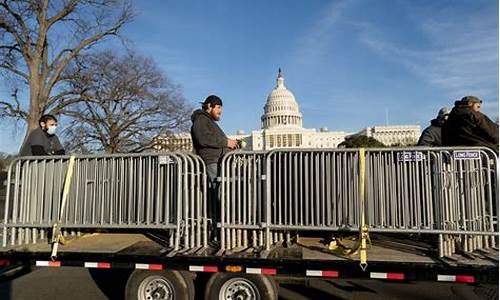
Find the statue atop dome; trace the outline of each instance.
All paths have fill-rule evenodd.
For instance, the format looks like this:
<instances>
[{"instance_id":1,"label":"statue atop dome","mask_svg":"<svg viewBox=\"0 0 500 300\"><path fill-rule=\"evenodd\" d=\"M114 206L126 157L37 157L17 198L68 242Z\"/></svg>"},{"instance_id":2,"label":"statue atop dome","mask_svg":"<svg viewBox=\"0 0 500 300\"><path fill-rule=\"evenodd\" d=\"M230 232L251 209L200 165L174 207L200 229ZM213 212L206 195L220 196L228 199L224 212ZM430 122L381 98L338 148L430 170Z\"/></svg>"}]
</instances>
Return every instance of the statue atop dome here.
<instances>
[{"instance_id":1,"label":"statue atop dome","mask_svg":"<svg viewBox=\"0 0 500 300\"><path fill-rule=\"evenodd\" d=\"M284 77L283 79L281 68L279 68L277 80L277 88L282 88L286 89L284 85Z\"/></svg>"}]
</instances>

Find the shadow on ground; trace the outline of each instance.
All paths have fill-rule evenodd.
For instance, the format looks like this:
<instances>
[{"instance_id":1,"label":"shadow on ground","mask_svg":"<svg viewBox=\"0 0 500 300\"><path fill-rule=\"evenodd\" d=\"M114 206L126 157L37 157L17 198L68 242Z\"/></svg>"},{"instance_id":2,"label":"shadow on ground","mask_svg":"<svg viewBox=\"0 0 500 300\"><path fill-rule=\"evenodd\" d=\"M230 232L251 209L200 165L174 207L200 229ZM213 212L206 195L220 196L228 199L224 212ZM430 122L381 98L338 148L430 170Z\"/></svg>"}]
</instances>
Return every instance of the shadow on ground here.
<instances>
[{"instance_id":1,"label":"shadow on ground","mask_svg":"<svg viewBox=\"0 0 500 300\"><path fill-rule=\"evenodd\" d=\"M108 299L113 300L123 300L124 298L125 288L127 280L132 271L133 270L113 269L89 269L89 273L92 278L98 287Z\"/></svg>"}]
</instances>

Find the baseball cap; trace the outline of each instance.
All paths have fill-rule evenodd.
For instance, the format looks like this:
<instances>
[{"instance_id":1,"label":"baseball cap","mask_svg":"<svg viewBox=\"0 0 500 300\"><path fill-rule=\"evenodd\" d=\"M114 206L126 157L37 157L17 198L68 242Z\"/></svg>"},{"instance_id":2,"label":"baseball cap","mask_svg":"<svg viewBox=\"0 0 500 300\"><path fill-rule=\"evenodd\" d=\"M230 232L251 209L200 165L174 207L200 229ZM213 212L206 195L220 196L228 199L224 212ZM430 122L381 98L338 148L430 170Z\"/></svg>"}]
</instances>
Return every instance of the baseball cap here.
<instances>
[{"instance_id":1,"label":"baseball cap","mask_svg":"<svg viewBox=\"0 0 500 300\"><path fill-rule=\"evenodd\" d=\"M223 105L222 101L218 96L214 95L211 95L207 97L204 102L201 102L201 104L206 105L210 105L208 104L215 105Z\"/></svg>"},{"instance_id":2,"label":"baseball cap","mask_svg":"<svg viewBox=\"0 0 500 300\"><path fill-rule=\"evenodd\" d=\"M462 98L461 101L464 102L483 103L482 102L482 100L477 97L473 96L466 96Z\"/></svg>"},{"instance_id":3,"label":"baseball cap","mask_svg":"<svg viewBox=\"0 0 500 300\"><path fill-rule=\"evenodd\" d=\"M443 107L439 110L438 114L438 118L441 118L445 116L450 114L450 111L448 107Z\"/></svg>"}]
</instances>

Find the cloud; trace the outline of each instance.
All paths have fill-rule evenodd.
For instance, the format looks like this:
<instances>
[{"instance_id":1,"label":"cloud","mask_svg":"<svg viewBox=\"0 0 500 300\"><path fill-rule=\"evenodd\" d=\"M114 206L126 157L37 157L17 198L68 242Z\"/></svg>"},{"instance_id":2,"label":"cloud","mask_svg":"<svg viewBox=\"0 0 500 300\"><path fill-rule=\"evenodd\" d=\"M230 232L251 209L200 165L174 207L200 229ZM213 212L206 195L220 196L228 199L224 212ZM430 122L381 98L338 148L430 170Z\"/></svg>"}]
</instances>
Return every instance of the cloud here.
<instances>
[{"instance_id":1,"label":"cloud","mask_svg":"<svg viewBox=\"0 0 500 300\"><path fill-rule=\"evenodd\" d=\"M427 14L423 16L418 12L410 17L418 21L417 25L427 42L412 47L394 41L388 40L380 30L374 29L376 24L357 24L361 32L360 39L366 46L386 60L399 64L415 75L442 90L450 99L457 99L465 95L476 95L494 102L486 106L490 111L498 110L498 19L492 14L483 12L469 13L465 15L451 13L438 10L433 14Z\"/></svg>"},{"instance_id":2,"label":"cloud","mask_svg":"<svg viewBox=\"0 0 500 300\"><path fill-rule=\"evenodd\" d=\"M345 10L352 6L355 1L353 0L348 0L344 1L334 1L326 7L316 23L312 26L302 35L300 37L298 46L296 50L293 54L293 59L297 64L304 65L312 65L318 62L327 53L331 56L329 44L332 40L332 31L334 27L342 17Z\"/></svg>"}]
</instances>

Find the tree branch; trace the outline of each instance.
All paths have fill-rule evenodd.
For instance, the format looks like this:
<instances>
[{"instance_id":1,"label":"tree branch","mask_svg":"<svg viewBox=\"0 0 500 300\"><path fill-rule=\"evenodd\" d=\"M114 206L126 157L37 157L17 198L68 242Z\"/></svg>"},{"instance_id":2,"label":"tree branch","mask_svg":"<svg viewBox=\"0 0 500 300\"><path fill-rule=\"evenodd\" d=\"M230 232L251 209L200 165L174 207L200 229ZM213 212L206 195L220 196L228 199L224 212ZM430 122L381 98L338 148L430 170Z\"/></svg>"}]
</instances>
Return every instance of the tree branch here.
<instances>
[{"instance_id":1,"label":"tree branch","mask_svg":"<svg viewBox=\"0 0 500 300\"><path fill-rule=\"evenodd\" d=\"M26 45L25 41L21 38L19 34L11 25L6 22L6 20L0 19L0 28L4 29L13 36L16 41L17 44L21 47L23 55L27 60L30 58L30 54L29 47L26 47Z\"/></svg>"},{"instance_id":2,"label":"tree branch","mask_svg":"<svg viewBox=\"0 0 500 300\"><path fill-rule=\"evenodd\" d=\"M9 51L9 53L13 51L15 51L21 54L23 53L20 48L19 48L17 44L12 44L14 45L2 45L1 44L0 49L8 49Z\"/></svg>"},{"instance_id":3,"label":"tree branch","mask_svg":"<svg viewBox=\"0 0 500 300\"><path fill-rule=\"evenodd\" d=\"M12 15L17 22L20 27L21 27L22 33L26 41L26 44L31 44L31 39L29 33L29 31L23 19L19 14L12 10L10 6L8 5L6 1L2 1L1 3L0 1L0 7L2 7L11 15Z\"/></svg>"},{"instance_id":4,"label":"tree branch","mask_svg":"<svg viewBox=\"0 0 500 300\"><path fill-rule=\"evenodd\" d=\"M28 81L29 81L29 75L16 68L11 64L5 62L0 64L0 68L6 69L7 70L19 76Z\"/></svg>"},{"instance_id":5,"label":"tree branch","mask_svg":"<svg viewBox=\"0 0 500 300\"><path fill-rule=\"evenodd\" d=\"M16 118L27 119L28 115L29 114L20 108L20 104L16 99L16 106L15 106L11 103L6 102L4 101L0 101L0 117L7 117Z\"/></svg>"},{"instance_id":6,"label":"tree branch","mask_svg":"<svg viewBox=\"0 0 500 300\"><path fill-rule=\"evenodd\" d=\"M114 26L103 32L96 34L91 37L84 39L75 47L68 51L69 53L63 60L62 56L58 55L62 60L58 61L53 61L56 65L51 66L54 70L52 77L48 83L48 88L51 89L58 80L62 72L71 60L77 56L81 50L95 43L100 40L106 36L111 35L115 35L120 28L128 21L129 17L128 12L123 12L122 16Z\"/></svg>"},{"instance_id":7,"label":"tree branch","mask_svg":"<svg viewBox=\"0 0 500 300\"><path fill-rule=\"evenodd\" d=\"M64 108L72 105L75 104L79 103L83 101L80 97L76 97L78 98L65 99L64 102L60 102L59 104L52 108L50 108L50 105L47 105L50 109L50 114L57 115L63 113L64 113Z\"/></svg>"}]
</instances>

